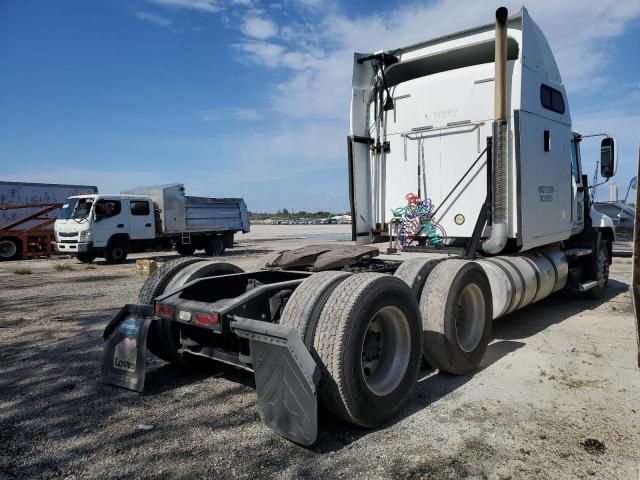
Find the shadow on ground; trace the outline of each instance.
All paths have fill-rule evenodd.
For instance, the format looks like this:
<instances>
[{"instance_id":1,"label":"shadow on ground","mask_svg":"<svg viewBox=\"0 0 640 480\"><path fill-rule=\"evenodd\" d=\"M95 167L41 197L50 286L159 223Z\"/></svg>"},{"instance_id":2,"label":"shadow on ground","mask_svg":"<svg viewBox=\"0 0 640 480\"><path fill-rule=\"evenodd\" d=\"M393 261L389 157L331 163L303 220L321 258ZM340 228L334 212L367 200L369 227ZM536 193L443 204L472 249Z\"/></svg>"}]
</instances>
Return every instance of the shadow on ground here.
<instances>
[{"instance_id":1,"label":"shadow on ground","mask_svg":"<svg viewBox=\"0 0 640 480\"><path fill-rule=\"evenodd\" d=\"M171 365L152 362L147 378L147 391L142 395L101 384L99 379L102 342L102 330L115 310L94 311L75 318L49 316L42 313L56 308L37 296L30 296L20 301L24 314L34 315L38 312L40 321L50 321L44 329L31 324L23 329L20 322L6 322L1 332L7 335L0 353L0 445L0 476L23 478L54 477L82 474L107 478L126 478L170 468L177 464L185 479L190 475L227 478L234 463L247 472L260 472L260 476L276 476L287 470L290 475L331 475L347 466L343 463L326 468L308 462L313 458L343 449L359 439L401 421L454 391L473 379L473 375L456 376L424 370L411 398L394 419L376 430L365 430L344 424L321 411L319 440L314 447L305 449L286 441L262 426L255 409L254 383L252 373L224 365L202 371L188 372ZM526 345L528 338L583 311L594 309L625 291L625 283L611 281L606 297L600 300L586 300L578 295L566 293L554 296L495 322L494 335L498 340L490 344L480 369L490 368L510 353ZM16 302L3 302L3 307L14 312L21 306ZM138 423L151 423L156 426L150 431L136 429ZM235 439L241 439L241 450L234 447ZM219 442L227 445L221 451L214 448ZM20 326L19 335L9 336ZM59 300L69 300L64 294ZM109 470L106 465L118 466Z\"/></svg>"}]
</instances>

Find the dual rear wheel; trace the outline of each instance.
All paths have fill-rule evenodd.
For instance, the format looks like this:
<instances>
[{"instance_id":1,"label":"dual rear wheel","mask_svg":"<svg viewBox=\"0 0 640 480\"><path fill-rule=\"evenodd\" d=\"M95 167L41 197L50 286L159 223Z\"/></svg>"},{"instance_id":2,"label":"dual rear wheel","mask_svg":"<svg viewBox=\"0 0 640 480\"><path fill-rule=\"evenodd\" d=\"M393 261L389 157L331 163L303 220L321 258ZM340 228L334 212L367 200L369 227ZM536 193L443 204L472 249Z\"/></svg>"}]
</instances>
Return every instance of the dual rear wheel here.
<instances>
[{"instance_id":1,"label":"dual rear wheel","mask_svg":"<svg viewBox=\"0 0 640 480\"><path fill-rule=\"evenodd\" d=\"M396 276L374 273L320 272L308 278L293 292L282 313L280 323L296 330L320 367L322 374L318 390L319 400L333 414L350 423L365 427L380 425L395 415L409 395L416 381L423 355L435 368L460 375L476 368L486 349L490 334L492 305L488 281L481 267L473 262L449 260L443 262L407 266ZM241 272L239 268L227 263L208 262L201 258L182 258L169 262L151 275L142 288L139 298L140 303L151 303L155 297L198 278ZM147 343L149 350L157 356L167 361L191 366L191 356L180 352L179 332L169 320L156 320L151 325Z\"/></svg>"},{"instance_id":2,"label":"dual rear wheel","mask_svg":"<svg viewBox=\"0 0 640 480\"><path fill-rule=\"evenodd\" d=\"M329 411L345 421L364 427L373 427L385 422L397 412L409 395L418 375L422 356L434 367L449 373L466 374L476 369L486 350L491 334L492 306L489 282L482 268L476 263L462 260L432 261L418 259L404 263L395 276L373 273L350 274L343 272L321 272L304 281L293 293L284 310L280 323L296 329L322 370L318 392L320 400Z\"/></svg>"},{"instance_id":3,"label":"dual rear wheel","mask_svg":"<svg viewBox=\"0 0 640 480\"><path fill-rule=\"evenodd\" d=\"M322 373L318 391L320 400L330 412L347 422L366 427L379 425L394 415L408 396L416 380L420 365L422 342L421 322L417 303L409 287L401 280L388 275L373 273L352 274L336 272L321 272L309 278L293 293L283 312L281 323L297 330L320 366Z\"/></svg>"}]
</instances>

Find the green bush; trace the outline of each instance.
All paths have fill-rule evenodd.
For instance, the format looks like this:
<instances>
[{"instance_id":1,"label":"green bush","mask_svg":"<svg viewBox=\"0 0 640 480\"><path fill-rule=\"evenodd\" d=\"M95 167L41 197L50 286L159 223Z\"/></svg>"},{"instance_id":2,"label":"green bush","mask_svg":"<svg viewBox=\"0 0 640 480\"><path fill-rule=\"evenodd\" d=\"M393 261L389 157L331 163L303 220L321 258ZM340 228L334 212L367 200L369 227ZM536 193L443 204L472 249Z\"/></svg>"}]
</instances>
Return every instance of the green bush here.
<instances>
[{"instance_id":1,"label":"green bush","mask_svg":"<svg viewBox=\"0 0 640 480\"><path fill-rule=\"evenodd\" d=\"M75 270L75 268L69 263L62 263L58 264L55 264L53 268L54 268L54 270L58 272L69 271Z\"/></svg>"}]
</instances>

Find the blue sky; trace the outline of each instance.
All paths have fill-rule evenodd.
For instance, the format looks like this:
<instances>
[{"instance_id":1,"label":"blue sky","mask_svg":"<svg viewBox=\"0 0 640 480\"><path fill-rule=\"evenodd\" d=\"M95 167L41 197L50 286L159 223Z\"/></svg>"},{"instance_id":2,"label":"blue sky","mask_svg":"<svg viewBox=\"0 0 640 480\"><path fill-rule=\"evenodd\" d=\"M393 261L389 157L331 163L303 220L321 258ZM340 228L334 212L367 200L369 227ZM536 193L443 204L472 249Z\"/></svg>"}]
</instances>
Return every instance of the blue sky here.
<instances>
[{"instance_id":1,"label":"blue sky","mask_svg":"<svg viewBox=\"0 0 640 480\"><path fill-rule=\"evenodd\" d=\"M518 2L455 0L407 2L308 0L261 1L257 0L0 0L0 162L3 180L97 184L102 191L116 192L137 185L184 182L189 193L216 196L244 196L253 212L279 209L347 211L346 139L352 52L394 47L490 21L497 5L506 4L512 12L521 7ZM568 92L575 130L585 133L605 131L617 137L621 153L617 181L622 192L635 172L640 136L640 4L639 0L563 1L536 0L527 7L554 49ZM599 144L583 144L585 171L592 175ZM608 189L601 187L597 196L604 199Z\"/></svg>"}]
</instances>

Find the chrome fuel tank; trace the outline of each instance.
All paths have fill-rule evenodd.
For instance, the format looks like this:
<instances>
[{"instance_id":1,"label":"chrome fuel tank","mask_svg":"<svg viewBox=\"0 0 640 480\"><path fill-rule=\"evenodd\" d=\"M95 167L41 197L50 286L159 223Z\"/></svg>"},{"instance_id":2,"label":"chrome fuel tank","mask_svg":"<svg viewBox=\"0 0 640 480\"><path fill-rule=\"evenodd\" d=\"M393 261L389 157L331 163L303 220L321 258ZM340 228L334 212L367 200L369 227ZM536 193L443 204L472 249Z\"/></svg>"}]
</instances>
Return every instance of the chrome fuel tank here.
<instances>
[{"instance_id":1,"label":"chrome fuel tank","mask_svg":"<svg viewBox=\"0 0 640 480\"><path fill-rule=\"evenodd\" d=\"M489 257L475 260L483 268L488 277L491 286L493 305L493 318L495 319L546 297L552 293L562 289L566 286L568 275L568 266L566 256L559 248L543 248L517 255Z\"/></svg>"}]
</instances>

